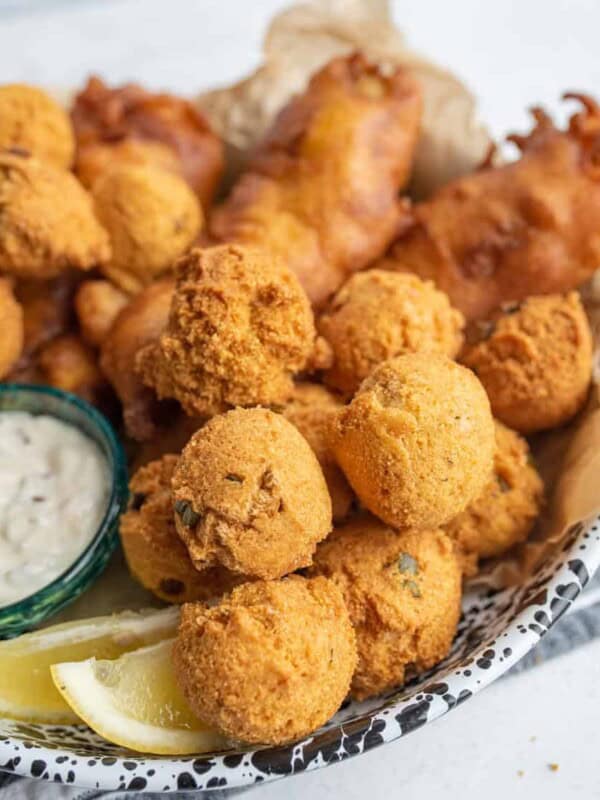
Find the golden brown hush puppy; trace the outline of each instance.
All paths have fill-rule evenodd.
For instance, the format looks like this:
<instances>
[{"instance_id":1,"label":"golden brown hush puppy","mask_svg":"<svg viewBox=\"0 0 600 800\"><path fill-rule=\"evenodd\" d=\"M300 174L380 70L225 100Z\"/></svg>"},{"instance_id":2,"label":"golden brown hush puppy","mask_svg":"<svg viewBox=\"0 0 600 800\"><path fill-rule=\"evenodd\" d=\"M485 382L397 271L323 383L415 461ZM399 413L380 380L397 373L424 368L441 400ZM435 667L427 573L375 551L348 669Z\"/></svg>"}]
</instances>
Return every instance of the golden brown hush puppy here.
<instances>
[{"instance_id":1,"label":"golden brown hush puppy","mask_svg":"<svg viewBox=\"0 0 600 800\"><path fill-rule=\"evenodd\" d=\"M406 679L433 666L447 655L454 637L460 613L461 587L461 572L452 541L439 530L413 530L395 531L369 515L364 515L335 530L327 540L319 545L310 575L322 575L331 579L342 590L357 637L358 663L352 682L352 695L359 700L402 685Z\"/></svg>"},{"instance_id":2,"label":"golden brown hush puppy","mask_svg":"<svg viewBox=\"0 0 600 800\"><path fill-rule=\"evenodd\" d=\"M442 353L454 359L462 345L464 320L461 313L452 308L446 295L436 289L433 283L405 273L394 273L381 270L369 270L353 276L342 286L318 320L318 330L331 346L334 354L333 365L325 374L325 381L344 393L352 394L379 363L399 355L414 352L427 352Z\"/></svg>"},{"instance_id":3,"label":"golden brown hush puppy","mask_svg":"<svg viewBox=\"0 0 600 800\"><path fill-rule=\"evenodd\" d=\"M476 373L487 391L494 415L508 426L525 434L556 427L568 421L581 409L587 397L592 371L592 339L589 324L577 291L564 295L552 295L527 298L523 303L505 306L503 312L488 324L478 326L483 339L466 347L461 360Z\"/></svg>"},{"instance_id":4,"label":"golden brown hush puppy","mask_svg":"<svg viewBox=\"0 0 600 800\"><path fill-rule=\"evenodd\" d=\"M7 278L0 277L0 379L4 378L14 366L20 357L24 347L24 328L23 309L15 297L12 282Z\"/></svg>"},{"instance_id":5,"label":"golden brown hush puppy","mask_svg":"<svg viewBox=\"0 0 600 800\"><path fill-rule=\"evenodd\" d=\"M171 495L171 479L179 457L169 454L144 466L135 473L130 482L131 499L128 510L120 518L120 536L127 563L132 574L142 585L167 602L176 603L204 600L219 596L244 580L221 567L216 567L200 572L194 568L185 546L176 532Z\"/></svg>"},{"instance_id":6,"label":"golden brown hush puppy","mask_svg":"<svg viewBox=\"0 0 600 800\"><path fill-rule=\"evenodd\" d=\"M19 277L50 278L70 267L82 270L88 270L107 261L111 251L107 234L95 217L91 199L72 174L21 153L6 151L0 153L0 204L2 211L0 218L0 263L4 271Z\"/></svg>"},{"instance_id":7,"label":"golden brown hush puppy","mask_svg":"<svg viewBox=\"0 0 600 800\"><path fill-rule=\"evenodd\" d=\"M489 402L482 386L472 372L443 356L435 354L407 354L383 363L364 381L352 402L341 411L331 434L332 449L338 462L363 505L393 527L432 527L445 524L480 494L491 476L495 446L494 427Z\"/></svg>"},{"instance_id":8,"label":"golden brown hush puppy","mask_svg":"<svg viewBox=\"0 0 600 800\"><path fill-rule=\"evenodd\" d=\"M281 262L265 251L233 245L224 245L205 249L196 248L178 262L176 269L177 283L167 327L156 344L144 349L138 357L138 368L146 383L155 389L159 397L175 397L190 415L212 415L233 406L284 404L293 391L293 375L306 367L314 351L316 334L310 305L294 274Z\"/></svg>"},{"instance_id":9,"label":"golden brown hush puppy","mask_svg":"<svg viewBox=\"0 0 600 800\"><path fill-rule=\"evenodd\" d=\"M237 587L216 605L190 604L183 606L180 626L173 652L175 675L191 708L200 719L232 739L255 744L280 744L302 738L327 721L337 710L345 698L356 663L355 637L341 591L332 582L320 577L310 580L294 576L278 581L260 581Z\"/></svg>"},{"instance_id":10,"label":"golden brown hush puppy","mask_svg":"<svg viewBox=\"0 0 600 800\"><path fill-rule=\"evenodd\" d=\"M316 546L331 530L331 502L324 477L314 452L295 427L280 415L266 409L235 409L212 419L192 437L184 449L174 473L172 487L177 529L196 567L200 569L220 563L233 571L262 578L277 578L310 564Z\"/></svg>"},{"instance_id":11,"label":"golden brown hush puppy","mask_svg":"<svg viewBox=\"0 0 600 800\"><path fill-rule=\"evenodd\" d=\"M69 169L73 162L75 147L74 135L68 115L48 94L38 88L24 84L5 84L0 87L0 149L20 148L58 168Z\"/></svg>"},{"instance_id":12,"label":"golden brown hush puppy","mask_svg":"<svg viewBox=\"0 0 600 800\"><path fill-rule=\"evenodd\" d=\"M92 191L97 215L109 234L112 248L112 259L102 267L105 275L126 292L135 293L171 268L176 259L184 253L195 240L201 230L203 217L199 203L191 189L180 176L148 164L141 165L123 164L108 171L95 183Z\"/></svg>"},{"instance_id":13,"label":"golden brown hush puppy","mask_svg":"<svg viewBox=\"0 0 600 800\"><path fill-rule=\"evenodd\" d=\"M344 475L335 460L329 445L329 429L343 405L342 401L323 386L306 382L296 384L292 396L283 409L283 416L297 428L311 446L320 464L331 496L333 520L337 522L342 520L348 515L354 499L354 495Z\"/></svg>"},{"instance_id":14,"label":"golden brown hush puppy","mask_svg":"<svg viewBox=\"0 0 600 800\"><path fill-rule=\"evenodd\" d=\"M75 309L82 335L86 342L92 346L99 347L103 343L120 311L129 303L130 297L107 280L86 280L78 287L74 299Z\"/></svg>"},{"instance_id":15,"label":"golden brown hush puppy","mask_svg":"<svg viewBox=\"0 0 600 800\"><path fill-rule=\"evenodd\" d=\"M471 503L466 510L453 519L443 530L457 543L465 574L470 576L476 572L478 559L499 556L514 545L526 539L540 513L543 500L543 483L533 463L527 442L515 432L496 421L496 446L493 475L480 496Z\"/></svg>"}]
</instances>

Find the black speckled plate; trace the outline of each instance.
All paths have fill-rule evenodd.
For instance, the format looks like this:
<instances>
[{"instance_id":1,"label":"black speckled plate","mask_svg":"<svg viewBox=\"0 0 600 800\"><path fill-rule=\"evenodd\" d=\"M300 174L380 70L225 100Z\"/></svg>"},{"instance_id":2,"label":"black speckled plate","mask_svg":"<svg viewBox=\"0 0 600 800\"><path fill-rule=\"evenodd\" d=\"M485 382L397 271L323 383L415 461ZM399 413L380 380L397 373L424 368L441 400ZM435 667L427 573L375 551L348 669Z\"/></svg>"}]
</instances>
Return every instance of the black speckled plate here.
<instances>
[{"instance_id":1,"label":"black speckled plate","mask_svg":"<svg viewBox=\"0 0 600 800\"><path fill-rule=\"evenodd\" d=\"M573 603L600 563L600 517L573 524L561 552L545 565L524 585L499 592L471 593L464 598L462 620L450 655L436 668L398 692L388 694L362 704L349 703L325 726L308 738L291 746L213 754L184 758L141 756L109 744L85 727L35 725L0 719L0 769L52 781L105 790L171 791L247 785L326 766L398 738L452 710L499 677L529 651Z\"/></svg>"}]
</instances>

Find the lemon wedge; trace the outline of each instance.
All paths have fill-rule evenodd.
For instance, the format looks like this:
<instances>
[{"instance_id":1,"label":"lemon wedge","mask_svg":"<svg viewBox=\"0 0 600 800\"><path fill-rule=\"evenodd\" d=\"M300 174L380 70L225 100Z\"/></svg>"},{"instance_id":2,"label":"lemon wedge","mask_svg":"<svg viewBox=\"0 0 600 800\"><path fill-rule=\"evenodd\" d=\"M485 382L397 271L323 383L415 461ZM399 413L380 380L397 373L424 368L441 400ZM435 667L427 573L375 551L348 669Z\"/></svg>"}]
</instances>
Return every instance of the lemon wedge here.
<instances>
[{"instance_id":1,"label":"lemon wedge","mask_svg":"<svg viewBox=\"0 0 600 800\"><path fill-rule=\"evenodd\" d=\"M227 741L199 721L189 709L176 682L171 660L172 639L124 654L115 660L98 660L93 658L80 662L55 664L50 670L56 686L73 711L91 728L109 742L141 752L181 755L226 749Z\"/></svg>"},{"instance_id":2,"label":"lemon wedge","mask_svg":"<svg viewBox=\"0 0 600 800\"><path fill-rule=\"evenodd\" d=\"M127 651L174 636L179 618L179 609L173 607L158 611L126 612L56 625L0 643L0 716L35 722L57 724L78 723L78 719L54 685L50 672L50 666L58 662L84 660L93 655L102 658L115 658Z\"/></svg>"}]
</instances>

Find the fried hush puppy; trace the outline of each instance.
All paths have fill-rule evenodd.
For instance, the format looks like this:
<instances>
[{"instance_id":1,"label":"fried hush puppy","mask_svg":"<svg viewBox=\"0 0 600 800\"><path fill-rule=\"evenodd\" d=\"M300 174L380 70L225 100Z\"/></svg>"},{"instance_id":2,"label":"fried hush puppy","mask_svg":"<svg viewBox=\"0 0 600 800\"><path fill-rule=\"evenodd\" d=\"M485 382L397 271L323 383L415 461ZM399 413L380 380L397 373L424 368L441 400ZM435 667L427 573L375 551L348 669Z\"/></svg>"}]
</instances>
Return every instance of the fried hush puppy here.
<instances>
[{"instance_id":1,"label":"fried hush puppy","mask_svg":"<svg viewBox=\"0 0 600 800\"><path fill-rule=\"evenodd\" d=\"M134 369L137 355L142 347L157 341L167 322L174 286L173 280L163 279L153 283L133 298L119 313L101 347L100 356L100 366L116 393L123 407L124 424L129 435L139 441L149 440L157 434L161 425L161 407L154 394L142 381Z\"/></svg>"},{"instance_id":2,"label":"fried hush puppy","mask_svg":"<svg viewBox=\"0 0 600 800\"><path fill-rule=\"evenodd\" d=\"M73 323L73 299L78 280L78 274L74 271L67 271L50 280L20 279L16 281L14 289L16 298L23 309L24 323L24 342L23 355L25 361L30 362L41 347L55 337L68 332Z\"/></svg>"},{"instance_id":3,"label":"fried hush puppy","mask_svg":"<svg viewBox=\"0 0 600 800\"><path fill-rule=\"evenodd\" d=\"M342 591L357 636L358 662L352 681L351 691L354 698L361 700L402 685L407 679L434 666L449 653L460 615L461 587L461 571L451 540L441 530L413 530L395 531L369 515L364 515L335 530L327 540L319 545L310 576L321 575L333 581Z\"/></svg>"},{"instance_id":4,"label":"fried hush puppy","mask_svg":"<svg viewBox=\"0 0 600 800\"><path fill-rule=\"evenodd\" d=\"M69 169L73 162L75 147L74 135L68 115L48 94L38 88L23 84L6 84L0 86L0 150L15 148L21 149L58 168Z\"/></svg>"},{"instance_id":5,"label":"fried hush puppy","mask_svg":"<svg viewBox=\"0 0 600 800\"><path fill-rule=\"evenodd\" d=\"M600 262L600 168L598 164L600 141L600 107L588 97L578 96L585 109L572 117L566 131L557 130L548 116L539 109L533 109L535 126L530 136L512 136L523 153L518 161L497 167L490 166L451 182L437 191L429 200L413 207L413 225L407 225L379 267L413 273L432 281L469 320L485 318L504 302L521 300L531 295L563 292L576 288L592 275Z\"/></svg>"},{"instance_id":6,"label":"fried hush puppy","mask_svg":"<svg viewBox=\"0 0 600 800\"><path fill-rule=\"evenodd\" d=\"M169 454L137 470L130 482L131 497L128 511L120 517L120 537L129 569L136 580L166 602L177 603L206 600L219 596L245 580L221 567L214 567L200 572L194 568L185 546L176 532L171 494L171 480L179 456Z\"/></svg>"},{"instance_id":7,"label":"fried hush puppy","mask_svg":"<svg viewBox=\"0 0 600 800\"><path fill-rule=\"evenodd\" d=\"M331 530L332 508L326 483L314 452L295 427L280 415L266 409L235 409L212 419L192 437L184 449L173 476L172 488L177 530L187 547L194 564L199 570L219 563L235 572L266 579L277 578L310 564L316 546Z\"/></svg>"},{"instance_id":8,"label":"fried hush puppy","mask_svg":"<svg viewBox=\"0 0 600 800\"><path fill-rule=\"evenodd\" d=\"M495 446L494 426L488 399L482 386L472 372L439 354L408 354L382 363L363 383L351 403L341 411L331 433L331 442L334 455L358 497L366 508L393 527L427 528L443 525L459 513L480 494L491 476Z\"/></svg>"},{"instance_id":9,"label":"fried hush puppy","mask_svg":"<svg viewBox=\"0 0 600 800\"><path fill-rule=\"evenodd\" d=\"M329 443L329 429L343 405L342 401L321 385L304 382L296 385L291 398L282 410L283 416L297 428L312 448L322 469L332 501L333 520L337 522L343 520L349 513L353 503L354 495L343 473L335 461Z\"/></svg>"},{"instance_id":10,"label":"fried hush puppy","mask_svg":"<svg viewBox=\"0 0 600 800\"><path fill-rule=\"evenodd\" d=\"M489 323L478 327L483 340L467 346L462 357L463 363L474 371L481 381L488 394L494 415L508 426L524 434L529 434L564 424L580 410L587 397L592 371L592 339L589 323L577 292L572 292L566 295L551 295L543 297L530 297L521 304L509 305Z\"/></svg>"},{"instance_id":11,"label":"fried hush puppy","mask_svg":"<svg viewBox=\"0 0 600 800\"><path fill-rule=\"evenodd\" d=\"M352 276L337 293L317 322L318 331L332 347L334 356L333 365L325 374L326 382L342 392L352 394L379 363L404 353L419 352L442 353L454 359L462 345L464 320L461 313L452 308L445 294L436 290L431 281L422 281L415 275L393 273L380 270L370 270Z\"/></svg>"},{"instance_id":12,"label":"fried hush puppy","mask_svg":"<svg viewBox=\"0 0 600 800\"><path fill-rule=\"evenodd\" d=\"M83 90L76 97L72 111L72 118L78 145L76 171L90 174L90 159L98 158L104 163L107 159L105 152L99 153L98 146L115 147L115 159L131 164L138 159L128 159L134 150L137 156L141 152L136 143L160 145L172 152L179 163L179 168L205 209L210 205L222 173L224 161L222 144L198 109L187 100L164 93L150 93L134 83L111 89L97 77L91 77ZM158 166L165 166L165 154L155 149L150 160ZM135 143L132 150L125 142ZM103 169L100 163L93 171Z\"/></svg>"},{"instance_id":13,"label":"fried hush puppy","mask_svg":"<svg viewBox=\"0 0 600 800\"><path fill-rule=\"evenodd\" d=\"M516 544L526 539L542 509L544 489L542 481L533 463L527 441L496 420L495 425L496 445L493 476L477 499L471 503L467 509L452 520L444 529L450 538L457 543L464 574L470 576L476 572L479 559L499 556Z\"/></svg>"},{"instance_id":14,"label":"fried hush puppy","mask_svg":"<svg viewBox=\"0 0 600 800\"><path fill-rule=\"evenodd\" d=\"M24 344L24 330L23 309L16 299L14 294L12 282L7 277L0 277L0 328L1 332L0 343L0 380L5 378L18 361L22 353Z\"/></svg>"},{"instance_id":15,"label":"fried hush puppy","mask_svg":"<svg viewBox=\"0 0 600 800\"><path fill-rule=\"evenodd\" d=\"M145 383L155 389L158 396L176 398L189 415L209 416L234 406L283 404L293 391L293 376L306 367L314 351L316 334L313 317L307 298L293 273L266 251L232 245L224 245L205 249L194 249L179 261L176 267L177 284L166 328L156 343L141 350L137 360L137 368Z\"/></svg>"},{"instance_id":16,"label":"fried hush puppy","mask_svg":"<svg viewBox=\"0 0 600 800\"><path fill-rule=\"evenodd\" d=\"M107 280L88 280L81 283L76 292L74 299L74 305L81 333L84 339L89 345L99 348L103 343L120 311L129 303L130 297Z\"/></svg>"},{"instance_id":17,"label":"fried hush puppy","mask_svg":"<svg viewBox=\"0 0 600 800\"><path fill-rule=\"evenodd\" d=\"M211 217L211 232L214 238L267 247L295 272L313 304L320 306L341 284L349 273L364 267L382 253L396 235L405 212L398 196L410 173L421 117L421 94L417 82L401 67L385 75L359 53L332 60L312 78L305 92L291 100L279 114L226 201Z\"/></svg>"},{"instance_id":18,"label":"fried hush puppy","mask_svg":"<svg viewBox=\"0 0 600 800\"><path fill-rule=\"evenodd\" d=\"M143 166L152 166L181 175L181 164L175 152L166 145L156 142L132 139L124 139L118 142L106 143L93 143L85 146L78 152L77 163L77 176L84 187L91 191L98 179L111 169L128 165Z\"/></svg>"},{"instance_id":19,"label":"fried hush puppy","mask_svg":"<svg viewBox=\"0 0 600 800\"><path fill-rule=\"evenodd\" d=\"M232 739L253 744L280 744L302 738L326 722L338 709L347 694L356 662L355 636L341 592L333 582L319 576L309 581L297 575L278 581L259 581L237 587L216 605L188 604L183 606L180 625L173 651L176 678L190 707L201 720Z\"/></svg>"},{"instance_id":20,"label":"fried hush puppy","mask_svg":"<svg viewBox=\"0 0 600 800\"><path fill-rule=\"evenodd\" d=\"M18 277L51 278L70 267L81 270L88 270L109 260L111 250L107 234L95 217L91 199L72 174L21 153L6 151L0 153L0 205L2 212L0 219L0 263L4 271Z\"/></svg>"},{"instance_id":21,"label":"fried hush puppy","mask_svg":"<svg viewBox=\"0 0 600 800\"><path fill-rule=\"evenodd\" d=\"M95 352L75 334L64 334L51 340L40 349L36 359L41 382L62 390L76 394L91 403L108 411L112 410L112 401L114 397L104 375L98 365Z\"/></svg>"},{"instance_id":22,"label":"fried hush puppy","mask_svg":"<svg viewBox=\"0 0 600 800\"><path fill-rule=\"evenodd\" d=\"M154 166L144 165L121 165L108 171L95 184L92 192L97 216L109 234L112 248L112 258L102 266L103 273L125 292L135 293L171 268L175 260L184 253L197 237L202 227L202 211L194 194L182 178Z\"/></svg>"}]
</instances>

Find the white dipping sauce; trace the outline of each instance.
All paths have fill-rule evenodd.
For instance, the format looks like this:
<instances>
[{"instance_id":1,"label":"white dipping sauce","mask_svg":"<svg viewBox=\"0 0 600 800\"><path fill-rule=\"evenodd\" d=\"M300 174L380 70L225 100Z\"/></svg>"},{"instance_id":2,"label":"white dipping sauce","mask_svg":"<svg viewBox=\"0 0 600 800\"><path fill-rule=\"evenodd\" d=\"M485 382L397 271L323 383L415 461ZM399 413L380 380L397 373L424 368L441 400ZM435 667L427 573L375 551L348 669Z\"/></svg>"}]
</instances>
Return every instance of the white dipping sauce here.
<instances>
[{"instance_id":1,"label":"white dipping sauce","mask_svg":"<svg viewBox=\"0 0 600 800\"><path fill-rule=\"evenodd\" d=\"M26 412L4 411L0 413L0 606L8 605L32 594L56 578L73 563L91 540L98 529L108 505L110 477L107 461L97 444L74 427L48 415L35 416Z\"/></svg>"}]
</instances>

